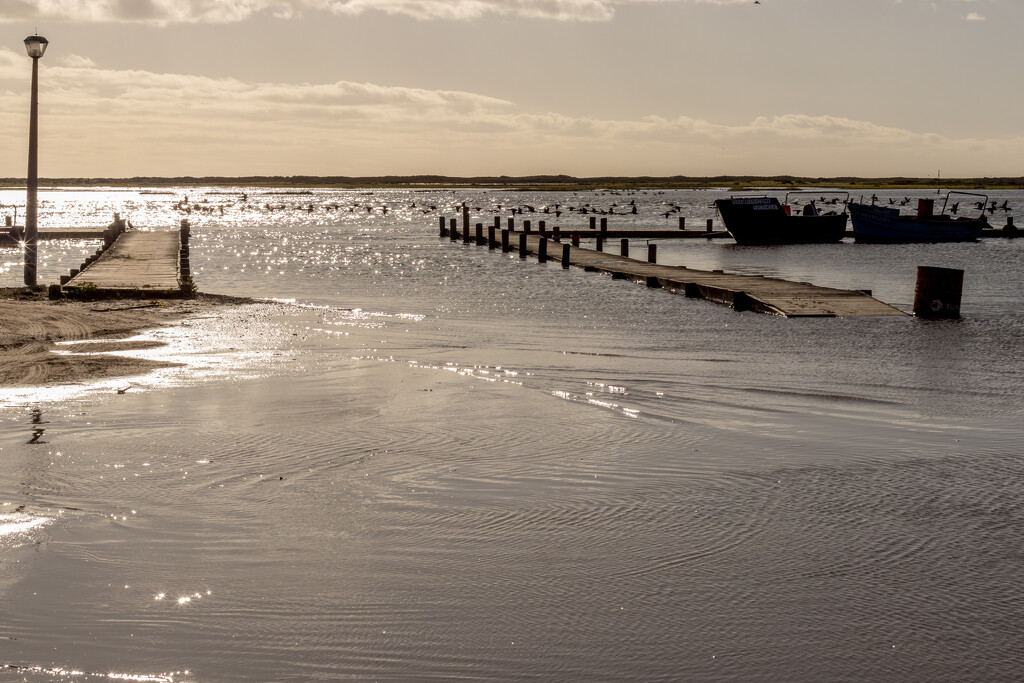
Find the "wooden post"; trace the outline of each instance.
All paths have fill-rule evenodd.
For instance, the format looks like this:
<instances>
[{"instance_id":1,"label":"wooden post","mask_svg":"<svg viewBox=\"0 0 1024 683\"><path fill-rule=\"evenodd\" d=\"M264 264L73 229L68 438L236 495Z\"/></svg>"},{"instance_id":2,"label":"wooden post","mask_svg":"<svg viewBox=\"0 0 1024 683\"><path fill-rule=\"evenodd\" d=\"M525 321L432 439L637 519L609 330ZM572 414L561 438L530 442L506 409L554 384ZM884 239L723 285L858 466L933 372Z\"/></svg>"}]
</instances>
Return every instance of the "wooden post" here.
<instances>
[{"instance_id":1,"label":"wooden post","mask_svg":"<svg viewBox=\"0 0 1024 683\"><path fill-rule=\"evenodd\" d=\"M713 219L709 218L708 220L707 218L707 224L706 231L710 234L713 230Z\"/></svg>"},{"instance_id":2,"label":"wooden post","mask_svg":"<svg viewBox=\"0 0 1024 683\"><path fill-rule=\"evenodd\" d=\"M599 235L596 238L596 249L599 253L603 251L603 237Z\"/></svg>"},{"instance_id":3,"label":"wooden post","mask_svg":"<svg viewBox=\"0 0 1024 683\"><path fill-rule=\"evenodd\" d=\"M629 257L629 244L627 238L622 238L620 244L621 244L620 249L620 254L625 257Z\"/></svg>"},{"instance_id":4,"label":"wooden post","mask_svg":"<svg viewBox=\"0 0 1024 683\"><path fill-rule=\"evenodd\" d=\"M548 239L545 237L539 237L538 254L538 263L545 263L547 259L547 245Z\"/></svg>"},{"instance_id":5,"label":"wooden post","mask_svg":"<svg viewBox=\"0 0 1024 683\"><path fill-rule=\"evenodd\" d=\"M475 226L475 240L477 245L484 245L483 228L483 224L478 222Z\"/></svg>"},{"instance_id":6,"label":"wooden post","mask_svg":"<svg viewBox=\"0 0 1024 683\"><path fill-rule=\"evenodd\" d=\"M546 228L546 222L545 220L542 220L538 221L538 228L540 233L544 235Z\"/></svg>"},{"instance_id":7,"label":"wooden post","mask_svg":"<svg viewBox=\"0 0 1024 683\"><path fill-rule=\"evenodd\" d=\"M515 229L514 225L515 221L514 217L509 217L507 220L507 229L512 233Z\"/></svg>"},{"instance_id":8,"label":"wooden post","mask_svg":"<svg viewBox=\"0 0 1024 683\"><path fill-rule=\"evenodd\" d=\"M573 232L571 235L571 242L573 247L579 247L580 243L580 236L578 232Z\"/></svg>"},{"instance_id":9,"label":"wooden post","mask_svg":"<svg viewBox=\"0 0 1024 683\"><path fill-rule=\"evenodd\" d=\"M913 309L915 316L923 318L937 318L954 319L960 317L960 309L964 271L958 269L918 266Z\"/></svg>"},{"instance_id":10,"label":"wooden post","mask_svg":"<svg viewBox=\"0 0 1024 683\"><path fill-rule=\"evenodd\" d=\"M600 228L601 232L607 232L608 226L608 220L606 217L602 217L600 221Z\"/></svg>"},{"instance_id":11,"label":"wooden post","mask_svg":"<svg viewBox=\"0 0 1024 683\"><path fill-rule=\"evenodd\" d=\"M495 216L494 219L494 227L496 232L500 230L501 228L501 220L500 216Z\"/></svg>"},{"instance_id":12,"label":"wooden post","mask_svg":"<svg viewBox=\"0 0 1024 683\"><path fill-rule=\"evenodd\" d=\"M561 241L560 227L558 226L554 226L553 229L553 237L554 241L559 242Z\"/></svg>"},{"instance_id":13,"label":"wooden post","mask_svg":"<svg viewBox=\"0 0 1024 683\"><path fill-rule=\"evenodd\" d=\"M650 263L657 263L656 253L657 249L657 244L648 244L648 256L647 261Z\"/></svg>"},{"instance_id":14,"label":"wooden post","mask_svg":"<svg viewBox=\"0 0 1024 683\"><path fill-rule=\"evenodd\" d=\"M447 230L446 225L447 221L445 216L439 217L440 229L440 236L442 237L447 236Z\"/></svg>"},{"instance_id":15,"label":"wooden post","mask_svg":"<svg viewBox=\"0 0 1024 683\"><path fill-rule=\"evenodd\" d=\"M488 237L487 241L489 249L496 249L497 245L495 237L496 233L496 226L493 225L488 227Z\"/></svg>"},{"instance_id":16,"label":"wooden post","mask_svg":"<svg viewBox=\"0 0 1024 683\"><path fill-rule=\"evenodd\" d=\"M525 233L527 233L531 232L531 221L527 220L523 220L523 229Z\"/></svg>"},{"instance_id":17,"label":"wooden post","mask_svg":"<svg viewBox=\"0 0 1024 683\"><path fill-rule=\"evenodd\" d=\"M469 218L469 206L463 204L462 219L464 235L468 235L470 227Z\"/></svg>"},{"instance_id":18,"label":"wooden post","mask_svg":"<svg viewBox=\"0 0 1024 683\"><path fill-rule=\"evenodd\" d=\"M681 230L685 230L685 217L681 216L679 218L679 229Z\"/></svg>"},{"instance_id":19,"label":"wooden post","mask_svg":"<svg viewBox=\"0 0 1024 683\"><path fill-rule=\"evenodd\" d=\"M463 243L468 244L471 239L471 233L470 228L468 224L464 224L463 235Z\"/></svg>"},{"instance_id":20,"label":"wooden post","mask_svg":"<svg viewBox=\"0 0 1024 683\"><path fill-rule=\"evenodd\" d=\"M519 257L525 259L527 256L527 236L526 232L519 233Z\"/></svg>"},{"instance_id":21,"label":"wooden post","mask_svg":"<svg viewBox=\"0 0 1024 683\"><path fill-rule=\"evenodd\" d=\"M450 227L449 236L451 241L455 241L457 237L457 218L450 218Z\"/></svg>"},{"instance_id":22,"label":"wooden post","mask_svg":"<svg viewBox=\"0 0 1024 683\"><path fill-rule=\"evenodd\" d=\"M507 229L501 231L501 248L503 253L508 253L509 249L509 239L510 231Z\"/></svg>"},{"instance_id":23,"label":"wooden post","mask_svg":"<svg viewBox=\"0 0 1024 683\"><path fill-rule=\"evenodd\" d=\"M569 244L562 244L562 251L561 264L564 269L568 269L570 266L570 250L571 248Z\"/></svg>"},{"instance_id":24,"label":"wooden post","mask_svg":"<svg viewBox=\"0 0 1024 683\"><path fill-rule=\"evenodd\" d=\"M589 219L589 226L591 230L596 230L596 217L592 216Z\"/></svg>"}]
</instances>

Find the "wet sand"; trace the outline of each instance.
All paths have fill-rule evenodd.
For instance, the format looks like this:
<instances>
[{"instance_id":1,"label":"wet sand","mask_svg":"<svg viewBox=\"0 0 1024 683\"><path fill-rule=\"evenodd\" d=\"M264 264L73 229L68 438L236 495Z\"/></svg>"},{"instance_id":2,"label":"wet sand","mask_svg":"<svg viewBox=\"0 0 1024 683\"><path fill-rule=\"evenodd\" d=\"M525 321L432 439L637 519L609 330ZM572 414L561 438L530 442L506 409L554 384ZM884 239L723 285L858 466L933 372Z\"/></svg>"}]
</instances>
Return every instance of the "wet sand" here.
<instances>
[{"instance_id":1,"label":"wet sand","mask_svg":"<svg viewBox=\"0 0 1024 683\"><path fill-rule=\"evenodd\" d=\"M169 325L189 315L223 307L249 303L248 299L199 293L195 299L78 301L74 300L50 301L44 292L30 292L24 289L0 289L0 345L5 361L0 367L0 386L46 386L141 374L156 368L175 365L171 363L108 354L112 352L153 347L153 342L128 341L124 339L142 330ZM56 353L57 343L109 339L101 344L91 341L86 344L61 344L61 353Z\"/></svg>"}]
</instances>

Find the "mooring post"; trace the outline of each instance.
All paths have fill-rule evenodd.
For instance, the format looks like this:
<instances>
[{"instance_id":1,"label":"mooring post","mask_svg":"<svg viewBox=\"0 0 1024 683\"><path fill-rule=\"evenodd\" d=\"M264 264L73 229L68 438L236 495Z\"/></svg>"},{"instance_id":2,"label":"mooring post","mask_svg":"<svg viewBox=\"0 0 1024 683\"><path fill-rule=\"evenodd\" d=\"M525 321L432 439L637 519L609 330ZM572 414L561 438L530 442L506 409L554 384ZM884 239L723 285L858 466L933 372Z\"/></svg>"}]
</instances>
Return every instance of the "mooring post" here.
<instances>
[{"instance_id":1,"label":"mooring post","mask_svg":"<svg viewBox=\"0 0 1024 683\"><path fill-rule=\"evenodd\" d=\"M600 221L600 228L601 232L607 232L608 226L608 220L606 217L602 217Z\"/></svg>"},{"instance_id":2,"label":"mooring post","mask_svg":"<svg viewBox=\"0 0 1024 683\"><path fill-rule=\"evenodd\" d=\"M580 236L578 232L573 232L571 235L571 242L573 247L579 247L580 243Z\"/></svg>"},{"instance_id":3,"label":"mooring post","mask_svg":"<svg viewBox=\"0 0 1024 683\"><path fill-rule=\"evenodd\" d=\"M708 220L707 218L707 225L706 230L709 234L713 231L713 219L709 218Z\"/></svg>"},{"instance_id":4,"label":"mooring post","mask_svg":"<svg viewBox=\"0 0 1024 683\"><path fill-rule=\"evenodd\" d=\"M915 316L923 318L955 319L960 317L960 310L964 271L958 269L918 266L913 309Z\"/></svg>"},{"instance_id":5,"label":"mooring post","mask_svg":"<svg viewBox=\"0 0 1024 683\"><path fill-rule=\"evenodd\" d=\"M496 233L496 226L493 225L488 227L488 237L487 241L489 249L496 249L497 245L495 237Z\"/></svg>"},{"instance_id":6,"label":"mooring post","mask_svg":"<svg viewBox=\"0 0 1024 683\"><path fill-rule=\"evenodd\" d=\"M514 217L509 217L507 220L507 229L511 232L512 232L516 229L514 225L515 221Z\"/></svg>"},{"instance_id":7,"label":"mooring post","mask_svg":"<svg viewBox=\"0 0 1024 683\"><path fill-rule=\"evenodd\" d=\"M477 223L475 226L476 245L484 245L483 227L483 223Z\"/></svg>"},{"instance_id":8,"label":"mooring post","mask_svg":"<svg viewBox=\"0 0 1024 683\"><path fill-rule=\"evenodd\" d=\"M567 269L570 267L570 250L571 248L569 244L562 244L562 253L561 262L562 268Z\"/></svg>"},{"instance_id":9,"label":"mooring post","mask_svg":"<svg viewBox=\"0 0 1024 683\"><path fill-rule=\"evenodd\" d=\"M548 239L545 237L539 237L538 254L538 263L545 263L547 259L547 245Z\"/></svg>"},{"instance_id":10,"label":"mooring post","mask_svg":"<svg viewBox=\"0 0 1024 683\"><path fill-rule=\"evenodd\" d=\"M439 217L440 229L440 236L445 237L447 234L447 230L446 226L447 220L444 216Z\"/></svg>"},{"instance_id":11,"label":"mooring post","mask_svg":"<svg viewBox=\"0 0 1024 683\"><path fill-rule=\"evenodd\" d=\"M468 234L470 229L469 216L469 209L468 205L464 204L462 214L463 222L462 220L463 226L464 234Z\"/></svg>"},{"instance_id":12,"label":"mooring post","mask_svg":"<svg viewBox=\"0 0 1024 683\"><path fill-rule=\"evenodd\" d=\"M596 217L592 216L590 217L589 218L589 226L591 230L596 230Z\"/></svg>"},{"instance_id":13,"label":"mooring post","mask_svg":"<svg viewBox=\"0 0 1024 683\"><path fill-rule=\"evenodd\" d=\"M450 227L449 236L451 241L455 241L457 238L457 218L450 218Z\"/></svg>"},{"instance_id":14,"label":"mooring post","mask_svg":"<svg viewBox=\"0 0 1024 683\"><path fill-rule=\"evenodd\" d=\"M603 251L603 237L599 235L596 238L596 249L599 253Z\"/></svg>"},{"instance_id":15,"label":"mooring post","mask_svg":"<svg viewBox=\"0 0 1024 683\"><path fill-rule=\"evenodd\" d=\"M561 241L561 235L559 226L553 226L552 234L554 241L559 242Z\"/></svg>"},{"instance_id":16,"label":"mooring post","mask_svg":"<svg viewBox=\"0 0 1024 683\"><path fill-rule=\"evenodd\" d=\"M526 232L519 233L519 257L525 259L527 256L527 236Z\"/></svg>"},{"instance_id":17,"label":"mooring post","mask_svg":"<svg viewBox=\"0 0 1024 683\"><path fill-rule=\"evenodd\" d=\"M509 250L509 238L510 232L507 228L501 231L501 248L503 253L507 253Z\"/></svg>"},{"instance_id":18,"label":"mooring post","mask_svg":"<svg viewBox=\"0 0 1024 683\"><path fill-rule=\"evenodd\" d=\"M546 221L544 220L539 220L538 223L538 229L541 234L544 234L546 229Z\"/></svg>"},{"instance_id":19,"label":"mooring post","mask_svg":"<svg viewBox=\"0 0 1024 683\"><path fill-rule=\"evenodd\" d=\"M496 231L500 230L501 228L501 217L499 216L495 216L494 219L494 226Z\"/></svg>"},{"instance_id":20,"label":"mooring post","mask_svg":"<svg viewBox=\"0 0 1024 683\"><path fill-rule=\"evenodd\" d=\"M1010 237L1016 236L1018 232L1018 228L1014 224L1014 220L1012 216L1008 216L1006 225L1002 229L1003 235Z\"/></svg>"},{"instance_id":21,"label":"mooring post","mask_svg":"<svg viewBox=\"0 0 1024 683\"><path fill-rule=\"evenodd\" d=\"M647 261L650 263L657 263L656 253L657 249L657 244L648 244L648 254Z\"/></svg>"},{"instance_id":22,"label":"mooring post","mask_svg":"<svg viewBox=\"0 0 1024 683\"><path fill-rule=\"evenodd\" d=\"M620 252L621 256L628 257L629 255L629 244L627 238L622 238L620 244L621 244L620 248Z\"/></svg>"},{"instance_id":23,"label":"mooring post","mask_svg":"<svg viewBox=\"0 0 1024 683\"><path fill-rule=\"evenodd\" d=\"M527 220L523 220L523 230L526 234L531 232L531 221Z\"/></svg>"},{"instance_id":24,"label":"mooring post","mask_svg":"<svg viewBox=\"0 0 1024 683\"><path fill-rule=\"evenodd\" d=\"M465 223L463 231L463 240L462 240L464 244L468 244L471 240L471 233L469 225Z\"/></svg>"}]
</instances>

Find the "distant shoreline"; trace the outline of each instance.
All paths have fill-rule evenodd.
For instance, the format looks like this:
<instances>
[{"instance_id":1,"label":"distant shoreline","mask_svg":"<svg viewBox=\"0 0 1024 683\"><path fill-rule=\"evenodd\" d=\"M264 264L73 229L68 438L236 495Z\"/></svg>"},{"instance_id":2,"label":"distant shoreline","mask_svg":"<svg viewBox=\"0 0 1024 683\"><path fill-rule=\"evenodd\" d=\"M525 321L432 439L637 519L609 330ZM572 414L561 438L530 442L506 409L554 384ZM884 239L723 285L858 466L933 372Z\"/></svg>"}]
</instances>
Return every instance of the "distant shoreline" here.
<instances>
[{"instance_id":1,"label":"distant shoreline","mask_svg":"<svg viewBox=\"0 0 1024 683\"><path fill-rule=\"evenodd\" d=\"M687 189L693 190L726 189L731 191L775 189L786 190L802 187L824 187L851 190L880 189L930 190L941 189L1024 189L1024 177L937 178L883 177L872 178L848 177L752 176L580 177L561 175L459 177L432 175L351 177L347 176L301 176L199 177L59 178L40 178L40 189L64 188L125 187L157 188L172 187L229 187L234 186L284 188L387 189L493 189L533 191L561 191ZM17 189L25 186L24 178L0 178L0 189Z\"/></svg>"}]
</instances>

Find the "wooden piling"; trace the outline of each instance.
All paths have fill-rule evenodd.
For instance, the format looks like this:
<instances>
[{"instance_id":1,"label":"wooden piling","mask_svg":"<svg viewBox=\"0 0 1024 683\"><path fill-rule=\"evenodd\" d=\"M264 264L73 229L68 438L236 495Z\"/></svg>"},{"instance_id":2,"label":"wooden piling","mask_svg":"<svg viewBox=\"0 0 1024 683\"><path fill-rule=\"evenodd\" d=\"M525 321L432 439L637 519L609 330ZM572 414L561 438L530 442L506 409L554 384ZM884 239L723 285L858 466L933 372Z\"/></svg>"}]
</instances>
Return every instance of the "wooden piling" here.
<instances>
[{"instance_id":1,"label":"wooden piling","mask_svg":"<svg viewBox=\"0 0 1024 683\"><path fill-rule=\"evenodd\" d=\"M528 236L525 231L519 234L519 257L523 259L527 257L528 253L527 244L527 240Z\"/></svg>"},{"instance_id":2,"label":"wooden piling","mask_svg":"<svg viewBox=\"0 0 1024 683\"><path fill-rule=\"evenodd\" d=\"M468 235L470 229L469 214L469 206L464 204L462 208L462 219L463 229L464 235Z\"/></svg>"},{"instance_id":3,"label":"wooden piling","mask_svg":"<svg viewBox=\"0 0 1024 683\"><path fill-rule=\"evenodd\" d=\"M589 226L591 230L596 230L597 227L596 222L596 217L592 216L590 217L589 218Z\"/></svg>"},{"instance_id":4,"label":"wooden piling","mask_svg":"<svg viewBox=\"0 0 1024 683\"><path fill-rule=\"evenodd\" d=\"M440 229L440 236L442 237L447 236L446 219L444 216L439 217Z\"/></svg>"},{"instance_id":5,"label":"wooden piling","mask_svg":"<svg viewBox=\"0 0 1024 683\"><path fill-rule=\"evenodd\" d=\"M476 243L478 246L484 244L483 229L483 223L475 223L475 233Z\"/></svg>"},{"instance_id":6,"label":"wooden piling","mask_svg":"<svg viewBox=\"0 0 1024 683\"><path fill-rule=\"evenodd\" d=\"M709 218L708 220L707 218L706 228L706 232L711 233L713 230L713 219Z\"/></svg>"},{"instance_id":7,"label":"wooden piling","mask_svg":"<svg viewBox=\"0 0 1024 683\"><path fill-rule=\"evenodd\" d=\"M620 255L624 257L629 257L629 243L627 238L622 238L620 242Z\"/></svg>"},{"instance_id":8,"label":"wooden piling","mask_svg":"<svg viewBox=\"0 0 1024 683\"><path fill-rule=\"evenodd\" d=\"M508 231L513 232L515 229L515 221L514 217L509 217L507 220L507 227Z\"/></svg>"},{"instance_id":9,"label":"wooden piling","mask_svg":"<svg viewBox=\"0 0 1024 683\"><path fill-rule=\"evenodd\" d=\"M561 264L563 269L568 269L570 266L570 252L571 248L569 244L562 244L562 251Z\"/></svg>"},{"instance_id":10,"label":"wooden piling","mask_svg":"<svg viewBox=\"0 0 1024 683\"><path fill-rule=\"evenodd\" d=\"M523 220L523 230L526 234L531 232L531 221L527 220Z\"/></svg>"},{"instance_id":11,"label":"wooden piling","mask_svg":"<svg viewBox=\"0 0 1024 683\"><path fill-rule=\"evenodd\" d=\"M553 226L552 236L555 242L561 242L561 235L559 226Z\"/></svg>"},{"instance_id":12,"label":"wooden piling","mask_svg":"<svg viewBox=\"0 0 1024 683\"><path fill-rule=\"evenodd\" d=\"M685 217L681 216L679 218L679 226L678 226L680 230L685 230Z\"/></svg>"},{"instance_id":13,"label":"wooden piling","mask_svg":"<svg viewBox=\"0 0 1024 683\"><path fill-rule=\"evenodd\" d=\"M547 247L548 239L545 237L540 237L537 253L539 263L545 263L547 260Z\"/></svg>"},{"instance_id":14,"label":"wooden piling","mask_svg":"<svg viewBox=\"0 0 1024 683\"><path fill-rule=\"evenodd\" d=\"M450 218L450 227L449 236L451 241L455 241L457 238L457 218Z\"/></svg>"},{"instance_id":15,"label":"wooden piling","mask_svg":"<svg viewBox=\"0 0 1024 683\"><path fill-rule=\"evenodd\" d=\"M487 243L489 249L496 249L497 245L495 237L496 233L497 226L493 225L488 227L488 236Z\"/></svg>"},{"instance_id":16,"label":"wooden piling","mask_svg":"<svg viewBox=\"0 0 1024 683\"><path fill-rule=\"evenodd\" d=\"M657 244L648 244L648 252L647 263L657 263L656 253L657 249Z\"/></svg>"},{"instance_id":17,"label":"wooden piling","mask_svg":"<svg viewBox=\"0 0 1024 683\"><path fill-rule=\"evenodd\" d=\"M599 235L597 236L596 237L596 251L601 252L603 251L603 237Z\"/></svg>"},{"instance_id":18,"label":"wooden piling","mask_svg":"<svg viewBox=\"0 0 1024 683\"><path fill-rule=\"evenodd\" d=\"M607 232L608 228L608 220L605 216L600 219L600 230L603 232Z\"/></svg>"},{"instance_id":19,"label":"wooden piling","mask_svg":"<svg viewBox=\"0 0 1024 683\"><path fill-rule=\"evenodd\" d=\"M507 229L501 231L501 247L502 253L506 253L510 250L509 243L509 239L510 231Z\"/></svg>"}]
</instances>

